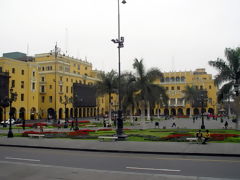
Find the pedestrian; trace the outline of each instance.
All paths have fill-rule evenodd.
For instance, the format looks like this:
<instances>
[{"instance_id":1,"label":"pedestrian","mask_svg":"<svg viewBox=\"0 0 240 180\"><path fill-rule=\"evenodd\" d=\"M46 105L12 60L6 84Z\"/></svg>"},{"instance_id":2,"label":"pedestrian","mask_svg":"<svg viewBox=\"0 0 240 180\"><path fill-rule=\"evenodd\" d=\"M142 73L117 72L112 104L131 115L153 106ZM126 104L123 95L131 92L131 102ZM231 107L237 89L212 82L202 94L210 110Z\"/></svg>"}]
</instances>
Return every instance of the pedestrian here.
<instances>
[{"instance_id":1,"label":"pedestrian","mask_svg":"<svg viewBox=\"0 0 240 180\"><path fill-rule=\"evenodd\" d=\"M206 143L210 138L210 134L209 130L206 130L206 131L203 136L203 140L204 139L202 143L202 144L206 144Z\"/></svg>"},{"instance_id":2,"label":"pedestrian","mask_svg":"<svg viewBox=\"0 0 240 180\"><path fill-rule=\"evenodd\" d=\"M60 121L59 119L57 123L58 129L60 129L61 125L60 126Z\"/></svg>"},{"instance_id":3,"label":"pedestrian","mask_svg":"<svg viewBox=\"0 0 240 180\"><path fill-rule=\"evenodd\" d=\"M196 134L198 144L199 142L202 143L202 139L203 135L201 131L200 129Z\"/></svg>"},{"instance_id":4,"label":"pedestrian","mask_svg":"<svg viewBox=\"0 0 240 180\"><path fill-rule=\"evenodd\" d=\"M173 121L172 128L173 126L176 127L175 119L173 117Z\"/></svg>"},{"instance_id":5,"label":"pedestrian","mask_svg":"<svg viewBox=\"0 0 240 180\"><path fill-rule=\"evenodd\" d=\"M228 127L228 122L226 121L224 125L226 130Z\"/></svg>"},{"instance_id":6,"label":"pedestrian","mask_svg":"<svg viewBox=\"0 0 240 180\"><path fill-rule=\"evenodd\" d=\"M103 126L106 127L106 121L104 119L103 124Z\"/></svg>"},{"instance_id":7,"label":"pedestrian","mask_svg":"<svg viewBox=\"0 0 240 180\"><path fill-rule=\"evenodd\" d=\"M193 115L193 123L195 123L195 117Z\"/></svg>"}]
</instances>

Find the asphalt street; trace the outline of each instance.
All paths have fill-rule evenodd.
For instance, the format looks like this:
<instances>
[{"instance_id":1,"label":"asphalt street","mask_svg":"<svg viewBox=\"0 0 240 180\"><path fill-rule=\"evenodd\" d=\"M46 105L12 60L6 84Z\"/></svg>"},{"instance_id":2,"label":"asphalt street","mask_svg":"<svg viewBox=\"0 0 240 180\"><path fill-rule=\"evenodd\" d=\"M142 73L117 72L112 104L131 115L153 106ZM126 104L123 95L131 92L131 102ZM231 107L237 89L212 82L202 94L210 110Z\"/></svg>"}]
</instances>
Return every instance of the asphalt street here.
<instances>
[{"instance_id":1,"label":"asphalt street","mask_svg":"<svg viewBox=\"0 0 240 180\"><path fill-rule=\"evenodd\" d=\"M130 154L90 152L75 151L57 150L23 148L1 147L0 160L0 176L1 180L18 178L19 179L29 179L33 178L37 179L46 178L47 171L40 170L46 166L51 175L51 179L60 179L52 176L55 172L59 176L58 171L64 172L66 168L70 168L70 170L77 169L86 173L87 172L93 175L95 173L96 179L102 178L107 179L103 174L111 179L121 179L118 173L127 177L134 179L130 176L136 177L140 176L144 179L153 179L159 175L166 175L169 177L186 179L186 177L194 177L221 178L225 179L229 178L236 179L240 179L240 158L236 157L215 157L193 156L181 156L138 154ZM33 171L34 173L37 168L39 172L43 171L45 174L36 173L34 177ZM74 179L72 176L72 178L61 175L61 179ZM99 173L104 172L101 176L97 175L96 172ZM119 178L112 178L116 176Z\"/></svg>"}]
</instances>

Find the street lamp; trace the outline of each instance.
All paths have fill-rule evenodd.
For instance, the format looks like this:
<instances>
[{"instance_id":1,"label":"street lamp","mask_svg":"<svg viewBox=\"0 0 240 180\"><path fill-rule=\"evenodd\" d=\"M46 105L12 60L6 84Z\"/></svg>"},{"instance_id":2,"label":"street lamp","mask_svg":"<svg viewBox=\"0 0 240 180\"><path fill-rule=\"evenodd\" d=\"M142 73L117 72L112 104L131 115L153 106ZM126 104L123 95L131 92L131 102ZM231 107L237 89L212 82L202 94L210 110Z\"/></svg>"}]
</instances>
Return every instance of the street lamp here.
<instances>
[{"instance_id":1,"label":"street lamp","mask_svg":"<svg viewBox=\"0 0 240 180\"><path fill-rule=\"evenodd\" d=\"M17 95L16 91L14 94L12 87L10 90L10 98L7 98L7 101L8 99L10 109L9 114L10 121L8 134L8 138L9 138L13 137L12 126L13 111L12 110L12 102L16 101L17 99Z\"/></svg>"},{"instance_id":2,"label":"street lamp","mask_svg":"<svg viewBox=\"0 0 240 180\"><path fill-rule=\"evenodd\" d=\"M120 49L124 47L124 37L121 37L120 34L120 0L116 1L118 2L118 38L116 39L112 39L111 41L116 44L118 44L118 76L118 98L119 106L117 122L117 133L118 137L121 137L123 133L123 124L122 113L121 96L121 66L121 62ZM124 4L127 2L124 0L122 0L122 4Z\"/></svg>"},{"instance_id":3,"label":"street lamp","mask_svg":"<svg viewBox=\"0 0 240 180\"><path fill-rule=\"evenodd\" d=\"M65 110L65 121L64 128L67 128L68 127L67 123L68 125L67 113L66 108L67 104L71 103L72 101L72 96L71 98L67 98L69 97L65 95L64 97L64 101L61 100L61 103L64 104Z\"/></svg>"},{"instance_id":4,"label":"street lamp","mask_svg":"<svg viewBox=\"0 0 240 180\"><path fill-rule=\"evenodd\" d=\"M201 108L202 114L202 122L201 129L205 129L204 118L204 113L203 109L204 107L204 103L206 100L205 96L203 95L205 94L201 94L201 106L202 110Z\"/></svg>"}]
</instances>

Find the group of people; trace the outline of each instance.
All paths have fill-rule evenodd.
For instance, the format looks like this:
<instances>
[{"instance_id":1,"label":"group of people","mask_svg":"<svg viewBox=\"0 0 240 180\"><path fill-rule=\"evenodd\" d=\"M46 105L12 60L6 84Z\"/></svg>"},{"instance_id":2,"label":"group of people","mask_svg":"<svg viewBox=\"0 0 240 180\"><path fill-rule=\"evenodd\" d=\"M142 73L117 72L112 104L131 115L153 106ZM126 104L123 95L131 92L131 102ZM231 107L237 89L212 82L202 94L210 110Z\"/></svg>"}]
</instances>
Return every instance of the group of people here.
<instances>
[{"instance_id":1,"label":"group of people","mask_svg":"<svg viewBox=\"0 0 240 180\"><path fill-rule=\"evenodd\" d=\"M198 142L203 143L201 144L206 144L206 143L210 138L210 134L209 130L205 130L207 131L203 133L200 129L196 134L197 139L198 137Z\"/></svg>"}]
</instances>

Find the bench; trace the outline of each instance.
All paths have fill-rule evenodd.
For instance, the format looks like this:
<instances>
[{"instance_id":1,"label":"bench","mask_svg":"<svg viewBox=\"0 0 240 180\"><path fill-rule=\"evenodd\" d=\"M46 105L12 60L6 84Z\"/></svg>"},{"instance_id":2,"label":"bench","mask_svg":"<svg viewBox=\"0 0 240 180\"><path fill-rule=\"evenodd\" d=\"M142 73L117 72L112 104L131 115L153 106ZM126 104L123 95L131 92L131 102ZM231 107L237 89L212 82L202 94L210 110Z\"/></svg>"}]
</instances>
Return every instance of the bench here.
<instances>
[{"instance_id":1,"label":"bench","mask_svg":"<svg viewBox=\"0 0 240 180\"><path fill-rule=\"evenodd\" d=\"M98 137L99 141L110 140L115 141L119 138L118 137L112 136L100 136Z\"/></svg>"},{"instance_id":2,"label":"bench","mask_svg":"<svg viewBox=\"0 0 240 180\"><path fill-rule=\"evenodd\" d=\"M31 138L42 138L46 135L40 134L29 134L27 135Z\"/></svg>"},{"instance_id":3,"label":"bench","mask_svg":"<svg viewBox=\"0 0 240 180\"><path fill-rule=\"evenodd\" d=\"M187 141L191 142L196 141L194 142L198 142L198 138L194 137L190 138L186 138Z\"/></svg>"}]
</instances>

